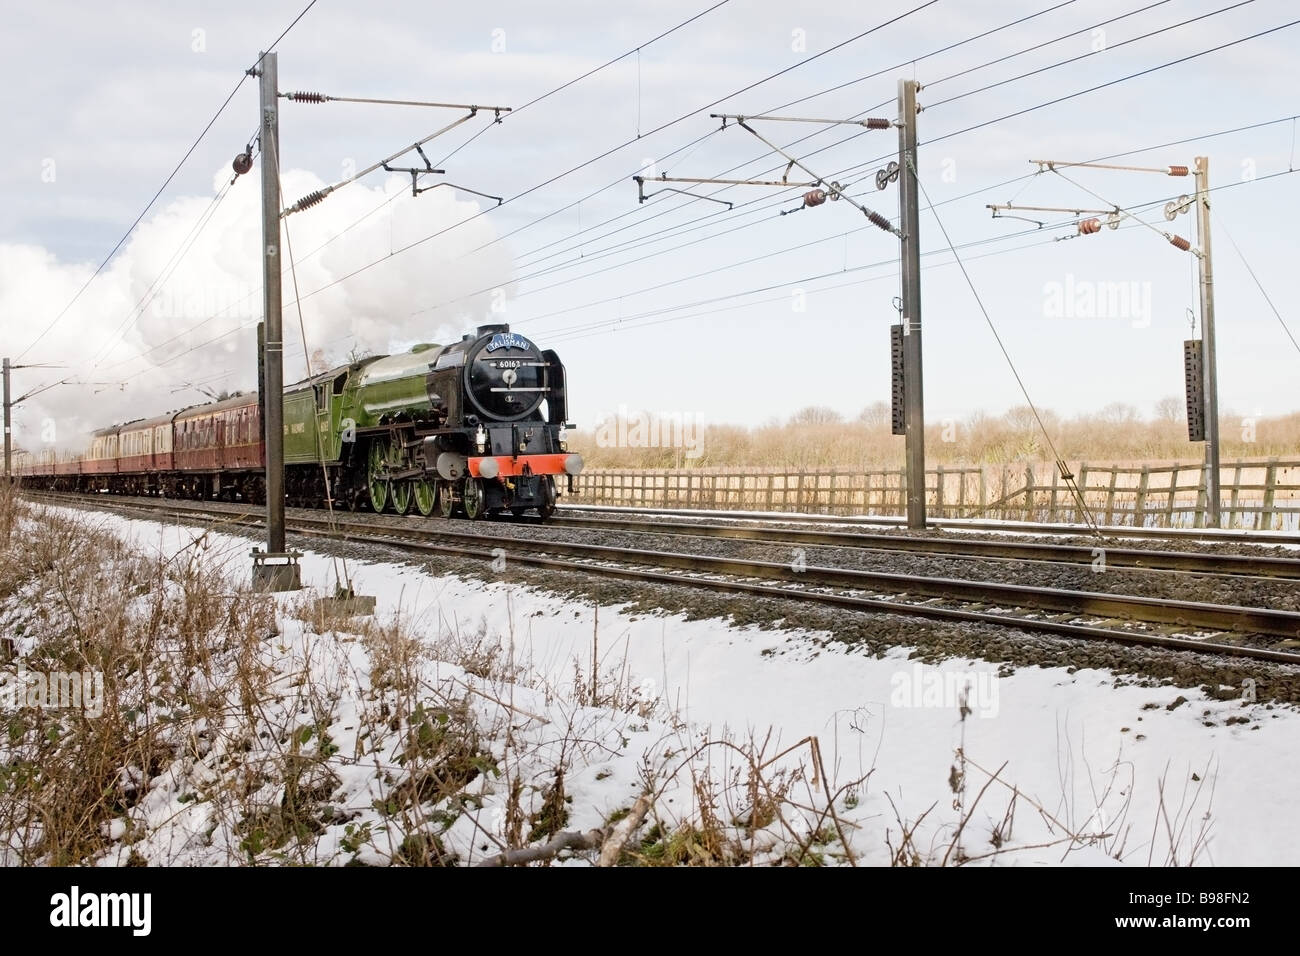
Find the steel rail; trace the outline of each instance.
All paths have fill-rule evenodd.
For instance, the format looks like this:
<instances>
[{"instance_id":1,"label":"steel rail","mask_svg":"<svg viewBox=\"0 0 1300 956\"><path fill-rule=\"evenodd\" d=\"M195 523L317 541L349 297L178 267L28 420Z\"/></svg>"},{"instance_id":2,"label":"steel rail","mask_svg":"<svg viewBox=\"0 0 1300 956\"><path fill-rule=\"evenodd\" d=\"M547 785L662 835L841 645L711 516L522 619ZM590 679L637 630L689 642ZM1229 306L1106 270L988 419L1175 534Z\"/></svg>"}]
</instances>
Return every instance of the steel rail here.
<instances>
[{"instance_id":1,"label":"steel rail","mask_svg":"<svg viewBox=\"0 0 1300 956\"><path fill-rule=\"evenodd\" d=\"M718 519L764 523L777 522L816 525L832 524L905 527L905 519L897 516L831 515L785 512L735 511L719 509L667 508L568 504L557 507L556 515L570 515L581 513L641 515L650 518L667 518L683 520ZM1282 531L1240 530L1204 528L1161 528L1103 525L1099 529L1103 537L1218 542L1270 546L1281 545L1300 546L1300 534ZM982 531L1057 536L1095 537L1087 526L1045 522L1003 521L976 518L938 519L930 518L928 524L933 530Z\"/></svg>"},{"instance_id":2,"label":"steel rail","mask_svg":"<svg viewBox=\"0 0 1300 956\"><path fill-rule=\"evenodd\" d=\"M1011 539L917 536L866 532L756 527L728 524L692 523L655 524L635 519L567 516L549 520L547 527L586 528L635 533L707 537L742 540L771 545L804 545L918 553L977 558L993 558L1088 566L1100 557L1107 568L1114 566L1142 570L1180 571L1190 573L1300 579L1300 558L1175 551L1049 543L1024 542Z\"/></svg>"}]
</instances>

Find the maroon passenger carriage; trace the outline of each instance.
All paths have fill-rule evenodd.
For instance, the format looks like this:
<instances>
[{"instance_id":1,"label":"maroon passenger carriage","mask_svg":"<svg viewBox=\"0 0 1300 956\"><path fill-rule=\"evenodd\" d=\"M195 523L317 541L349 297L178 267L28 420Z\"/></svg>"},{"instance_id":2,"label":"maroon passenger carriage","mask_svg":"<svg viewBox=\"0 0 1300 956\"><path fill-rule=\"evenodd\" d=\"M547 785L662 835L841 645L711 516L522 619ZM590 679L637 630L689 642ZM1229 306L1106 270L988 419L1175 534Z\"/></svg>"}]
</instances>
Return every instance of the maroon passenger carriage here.
<instances>
[{"instance_id":1,"label":"maroon passenger carriage","mask_svg":"<svg viewBox=\"0 0 1300 956\"><path fill-rule=\"evenodd\" d=\"M61 490L193 498L226 497L238 492L250 501L259 497L264 448L261 434L260 413L256 395L240 395L218 402L195 406L178 412L94 431L85 455L60 457L52 448L33 453L19 450L14 457L14 472L34 486Z\"/></svg>"}]
</instances>

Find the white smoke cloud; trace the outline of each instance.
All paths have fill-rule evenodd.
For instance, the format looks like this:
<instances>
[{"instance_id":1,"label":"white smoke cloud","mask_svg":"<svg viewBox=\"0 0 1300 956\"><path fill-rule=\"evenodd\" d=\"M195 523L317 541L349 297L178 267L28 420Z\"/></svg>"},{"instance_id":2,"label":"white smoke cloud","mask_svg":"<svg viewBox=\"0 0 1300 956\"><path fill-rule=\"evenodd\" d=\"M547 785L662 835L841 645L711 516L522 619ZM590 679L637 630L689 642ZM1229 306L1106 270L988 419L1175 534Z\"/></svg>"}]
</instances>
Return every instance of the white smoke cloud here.
<instances>
[{"instance_id":1,"label":"white smoke cloud","mask_svg":"<svg viewBox=\"0 0 1300 956\"><path fill-rule=\"evenodd\" d=\"M213 212L210 197L178 197L141 223L126 245L73 306L21 361L67 367L15 371L14 397L63 378L72 380L26 400L15 409L15 444L32 449L51 442L63 451L80 451L90 430L206 401L205 394L256 388L256 326L262 315L260 188L256 172L240 178ZM393 176L373 188L356 182L335 192L322 203L285 219L294 257L307 345L304 353L291 273L283 277L286 382L305 376L310 355L314 366L341 364L352 354L387 353L421 342L448 342L479 322L502 320L491 305L512 292L513 261L504 241L478 249L498 237L488 216L465 222L480 211L480 202L461 199L451 188L439 188L413 198L408 177ZM93 264L61 262L42 247L0 244L0 333L3 351L16 359L92 274ZM313 173L293 169L282 176L285 206L327 184ZM457 223L462 224L397 256L396 250ZM231 176L228 167L214 177L214 190L224 188ZM197 235L190 235L196 222L209 211L212 217ZM341 282L358 268L379 260L379 264Z\"/></svg>"}]
</instances>

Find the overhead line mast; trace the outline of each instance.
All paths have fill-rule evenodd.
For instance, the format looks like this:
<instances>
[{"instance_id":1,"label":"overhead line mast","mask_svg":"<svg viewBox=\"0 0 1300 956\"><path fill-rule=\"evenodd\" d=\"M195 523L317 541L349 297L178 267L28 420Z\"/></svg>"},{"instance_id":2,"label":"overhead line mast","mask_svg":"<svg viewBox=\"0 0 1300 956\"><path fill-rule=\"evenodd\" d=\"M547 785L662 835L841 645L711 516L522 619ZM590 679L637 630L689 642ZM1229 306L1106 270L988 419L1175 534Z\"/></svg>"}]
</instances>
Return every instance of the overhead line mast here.
<instances>
[{"instance_id":1,"label":"overhead line mast","mask_svg":"<svg viewBox=\"0 0 1300 956\"><path fill-rule=\"evenodd\" d=\"M781 181L634 175L640 203L662 191L676 191L695 198L712 199L670 187L647 194L645 183L749 185L807 189L799 206L780 212L784 215L842 199L862 213L874 226L899 238L902 282L902 324L891 328L891 350L899 353L893 362L894 434L905 434L907 526L912 529L926 528L926 506L921 331L919 214L917 170L916 94L921 87L915 80L899 80L897 121L876 117L842 120L765 115L711 114L711 118L720 119L724 130L730 123L745 130L788 161ZM899 133L899 159L876 172L875 184L880 191L901 177L898 226L885 216L852 198L840 182L826 180L793 155L760 134L750 125L757 121L794 122L828 125L856 125L868 130L882 130L897 126ZM810 177L807 181L791 182L788 175L796 168Z\"/></svg>"},{"instance_id":2,"label":"overhead line mast","mask_svg":"<svg viewBox=\"0 0 1300 956\"><path fill-rule=\"evenodd\" d=\"M259 336L259 396L264 432L265 478L268 535L267 550L253 549L254 583L267 590L293 590L302 586L297 552L286 551L283 395L283 313L281 237L282 219L318 204L334 191L378 169L410 173L415 195L427 190L417 187L419 175L443 172L433 168L419 147L475 117L480 110L491 110L497 123L511 107L341 97L299 92L281 94L278 90L278 54L268 51L248 73L259 76L262 198L262 240L264 325ZM318 104L334 101L403 105L464 110L465 115L346 179L304 197L288 208L282 208L278 115L279 99ZM426 169L395 170L388 164L413 149L425 159ZM232 166L238 176L250 171L253 163L248 150L237 155ZM327 498L333 497L327 485Z\"/></svg>"},{"instance_id":3,"label":"overhead line mast","mask_svg":"<svg viewBox=\"0 0 1300 956\"><path fill-rule=\"evenodd\" d=\"M1165 205L1165 220L1172 221L1195 205L1197 212L1197 246L1193 246L1186 238L1156 227L1117 205L1105 210L1087 210L1074 208L1013 206L1009 203L988 205L996 219L1002 211L1042 210L1076 214L1096 213L1106 216L1105 225L1115 230L1122 219L1130 219L1161 236L1177 249L1194 254L1198 263L1202 332L1200 340L1194 338L1184 342L1184 361L1189 441L1205 443L1204 471L1206 524L1211 527L1221 527L1221 475L1213 279L1211 256L1208 157L1196 157L1193 166L1177 165L1151 167L1053 160L1029 160L1043 172L1050 171L1099 200L1106 201L1094 191L1064 175L1062 169L1089 168L1129 172L1144 172L1180 178L1193 175L1195 183L1195 197L1184 195ZM1097 218L1087 218L1076 223L1079 236L1099 233L1104 222Z\"/></svg>"},{"instance_id":4,"label":"overhead line mast","mask_svg":"<svg viewBox=\"0 0 1300 956\"><path fill-rule=\"evenodd\" d=\"M283 354L281 256L278 102L277 98L278 54L272 52L261 56L259 72L262 210L262 238L264 334L260 342L260 371L259 380L264 438L265 476L268 538L267 550L253 549L254 583L267 590L279 591L295 590L302 586L297 553L286 552L283 398ZM239 162L246 154L236 158L236 172L248 164Z\"/></svg>"}]
</instances>

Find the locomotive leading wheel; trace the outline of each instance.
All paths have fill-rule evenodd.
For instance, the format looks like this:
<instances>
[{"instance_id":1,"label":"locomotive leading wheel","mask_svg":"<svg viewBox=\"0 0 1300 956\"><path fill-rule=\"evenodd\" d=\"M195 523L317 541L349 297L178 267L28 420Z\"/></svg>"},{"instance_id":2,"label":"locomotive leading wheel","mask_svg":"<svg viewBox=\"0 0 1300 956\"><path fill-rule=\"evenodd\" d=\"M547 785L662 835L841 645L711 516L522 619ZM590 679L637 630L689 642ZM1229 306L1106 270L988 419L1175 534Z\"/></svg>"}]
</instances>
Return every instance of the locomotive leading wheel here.
<instances>
[{"instance_id":1,"label":"locomotive leading wheel","mask_svg":"<svg viewBox=\"0 0 1300 956\"><path fill-rule=\"evenodd\" d=\"M372 510L377 514L383 512L388 502L389 492L389 480L383 476L383 470L385 458L383 447L380 443L375 442L370 445L368 456L367 481L367 487Z\"/></svg>"},{"instance_id":2,"label":"locomotive leading wheel","mask_svg":"<svg viewBox=\"0 0 1300 956\"><path fill-rule=\"evenodd\" d=\"M433 514L438 503L438 487L433 481L426 479L417 479L412 482L412 492L416 508L421 516L428 517Z\"/></svg>"},{"instance_id":3,"label":"locomotive leading wheel","mask_svg":"<svg viewBox=\"0 0 1300 956\"><path fill-rule=\"evenodd\" d=\"M439 481L437 489L437 497L439 512L443 518L451 518L455 511L456 501L452 484L445 481Z\"/></svg>"},{"instance_id":4,"label":"locomotive leading wheel","mask_svg":"<svg viewBox=\"0 0 1300 956\"><path fill-rule=\"evenodd\" d=\"M557 497L553 478L548 475L544 477L541 486L543 501L538 508L538 512L542 520L547 520L552 516L555 510Z\"/></svg>"},{"instance_id":5,"label":"locomotive leading wheel","mask_svg":"<svg viewBox=\"0 0 1300 956\"><path fill-rule=\"evenodd\" d=\"M462 496L464 509L467 517L473 520L480 518L484 514L485 494L481 480L471 477L466 477Z\"/></svg>"}]
</instances>

